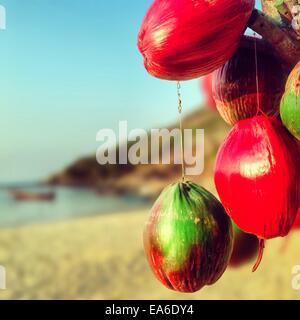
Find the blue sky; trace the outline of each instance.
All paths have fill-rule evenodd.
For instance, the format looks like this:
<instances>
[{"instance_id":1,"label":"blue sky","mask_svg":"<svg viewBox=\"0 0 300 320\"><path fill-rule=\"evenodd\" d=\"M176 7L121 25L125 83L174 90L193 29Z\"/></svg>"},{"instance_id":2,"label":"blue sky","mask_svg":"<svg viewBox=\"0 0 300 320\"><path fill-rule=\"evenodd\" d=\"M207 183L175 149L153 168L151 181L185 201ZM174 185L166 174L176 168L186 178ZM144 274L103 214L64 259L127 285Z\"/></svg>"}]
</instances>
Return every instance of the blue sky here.
<instances>
[{"instance_id":1,"label":"blue sky","mask_svg":"<svg viewBox=\"0 0 300 320\"><path fill-rule=\"evenodd\" d=\"M145 12L152 0L116 0L112 1L92 0L0 0L0 4L5 6L7 14L7 29L0 32L0 108L1 112L0 123L1 146L0 159L0 182L33 179L40 178L60 169L80 156L93 153L98 146L95 140L96 132L102 128L117 128L118 120L128 120L130 128L149 128L170 123L176 119L176 92L175 83L152 78L144 70L141 57L136 47L137 32ZM202 102L198 80L183 83L182 94L186 113Z\"/></svg>"}]
</instances>

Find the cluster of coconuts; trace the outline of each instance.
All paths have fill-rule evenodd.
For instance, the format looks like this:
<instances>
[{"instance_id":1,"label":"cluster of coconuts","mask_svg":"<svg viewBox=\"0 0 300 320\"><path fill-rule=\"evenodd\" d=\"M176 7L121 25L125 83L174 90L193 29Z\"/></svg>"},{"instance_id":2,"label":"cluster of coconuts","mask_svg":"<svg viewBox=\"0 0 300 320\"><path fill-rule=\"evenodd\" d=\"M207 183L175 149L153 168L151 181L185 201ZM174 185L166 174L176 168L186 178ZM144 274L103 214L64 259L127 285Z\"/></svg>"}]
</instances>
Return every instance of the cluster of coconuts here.
<instances>
[{"instance_id":1,"label":"cluster of coconuts","mask_svg":"<svg viewBox=\"0 0 300 320\"><path fill-rule=\"evenodd\" d=\"M144 66L150 74L158 78L178 81L196 78L212 73L211 88L216 107L225 121L234 126L218 152L215 168L215 183L221 202L203 188L191 182L174 183L164 190L152 208L144 233L144 245L149 264L155 275L167 288L182 292L194 292L214 283L221 277L229 264L236 266L247 261L260 251L255 271L261 259L265 240L287 235L292 228L296 218L300 202L299 184L300 170L296 167L299 158L300 120L299 92L300 88L300 64L296 66L286 83L286 77L280 62L270 53L261 54L255 59L257 39L249 38L247 48L240 48L240 42L254 7L254 0L154 0L145 17L139 33L138 46L144 58Z\"/></svg>"}]
</instances>

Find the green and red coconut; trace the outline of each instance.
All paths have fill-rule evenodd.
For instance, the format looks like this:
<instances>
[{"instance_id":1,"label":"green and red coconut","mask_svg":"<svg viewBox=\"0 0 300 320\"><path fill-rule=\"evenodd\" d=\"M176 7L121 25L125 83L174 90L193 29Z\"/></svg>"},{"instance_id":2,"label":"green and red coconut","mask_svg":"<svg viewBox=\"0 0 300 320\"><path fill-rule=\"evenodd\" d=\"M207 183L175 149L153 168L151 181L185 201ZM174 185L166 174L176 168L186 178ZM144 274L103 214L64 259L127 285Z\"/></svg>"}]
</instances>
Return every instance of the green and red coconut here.
<instances>
[{"instance_id":1,"label":"green and red coconut","mask_svg":"<svg viewBox=\"0 0 300 320\"><path fill-rule=\"evenodd\" d=\"M212 285L220 278L226 269L231 255L233 243L233 234L231 222L220 202L210 193L202 187L190 182L173 184L167 187L162 193L151 210L151 216L144 232L144 247L151 268L156 276L164 285L170 289L182 292L196 292L206 285Z\"/></svg>"}]
</instances>

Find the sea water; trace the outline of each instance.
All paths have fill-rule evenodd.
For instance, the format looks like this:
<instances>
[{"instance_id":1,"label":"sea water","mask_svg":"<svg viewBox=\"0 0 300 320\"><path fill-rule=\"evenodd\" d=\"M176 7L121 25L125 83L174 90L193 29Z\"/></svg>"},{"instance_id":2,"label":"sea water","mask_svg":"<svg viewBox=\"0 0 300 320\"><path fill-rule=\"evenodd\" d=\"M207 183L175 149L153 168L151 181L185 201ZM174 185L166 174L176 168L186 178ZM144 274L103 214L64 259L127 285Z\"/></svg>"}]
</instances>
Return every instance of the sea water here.
<instances>
[{"instance_id":1,"label":"sea water","mask_svg":"<svg viewBox=\"0 0 300 320\"><path fill-rule=\"evenodd\" d=\"M13 226L36 223L40 223L60 220L99 214L106 214L116 212L125 212L147 206L147 201L141 198L125 196L99 195L93 190L86 188L77 188L57 187L53 188L45 187L29 187L18 189L19 190L33 192L44 192L53 191L57 195L54 201L39 202L29 201L16 201L8 189L0 189L0 227Z\"/></svg>"}]
</instances>

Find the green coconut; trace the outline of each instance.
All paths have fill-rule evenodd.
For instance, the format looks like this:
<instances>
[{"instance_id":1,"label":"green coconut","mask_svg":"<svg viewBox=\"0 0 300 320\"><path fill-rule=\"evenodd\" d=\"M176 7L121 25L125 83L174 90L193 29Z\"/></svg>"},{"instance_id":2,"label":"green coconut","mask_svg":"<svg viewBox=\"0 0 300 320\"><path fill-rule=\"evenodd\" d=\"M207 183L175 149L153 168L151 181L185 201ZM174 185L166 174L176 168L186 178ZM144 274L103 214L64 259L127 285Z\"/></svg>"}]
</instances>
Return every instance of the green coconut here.
<instances>
[{"instance_id":1,"label":"green coconut","mask_svg":"<svg viewBox=\"0 0 300 320\"><path fill-rule=\"evenodd\" d=\"M280 112L282 121L291 134L299 140L300 140L300 61L295 67L291 73L288 79L286 86L285 92L283 96L281 101Z\"/></svg>"}]
</instances>

